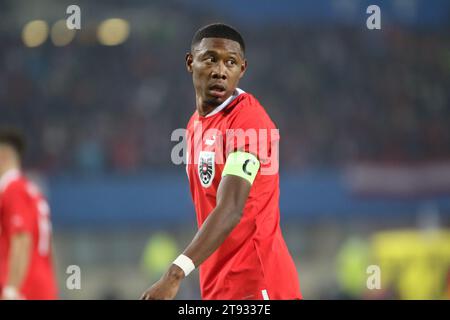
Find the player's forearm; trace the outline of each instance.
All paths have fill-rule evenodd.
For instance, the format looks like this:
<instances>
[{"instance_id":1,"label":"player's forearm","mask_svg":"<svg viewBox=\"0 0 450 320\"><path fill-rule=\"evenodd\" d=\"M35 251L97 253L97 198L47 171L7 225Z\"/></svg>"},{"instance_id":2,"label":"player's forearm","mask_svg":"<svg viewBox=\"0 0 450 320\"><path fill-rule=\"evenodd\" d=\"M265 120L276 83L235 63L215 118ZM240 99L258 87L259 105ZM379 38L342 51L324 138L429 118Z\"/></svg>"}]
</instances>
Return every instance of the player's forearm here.
<instances>
[{"instance_id":1,"label":"player's forearm","mask_svg":"<svg viewBox=\"0 0 450 320\"><path fill-rule=\"evenodd\" d=\"M203 224L188 247L187 247L183 253L191 259L196 267L203 263L213 252L217 250L234 228L239 222L242 214L239 209L231 208L226 208L216 207Z\"/></svg>"},{"instance_id":2,"label":"player's forearm","mask_svg":"<svg viewBox=\"0 0 450 320\"><path fill-rule=\"evenodd\" d=\"M9 272L8 277L6 281L6 285L12 287L19 289L25 278L28 269L30 257L31 246L32 242L30 234L26 233L19 233L12 236L11 241L9 256Z\"/></svg>"},{"instance_id":3,"label":"player's forearm","mask_svg":"<svg viewBox=\"0 0 450 320\"><path fill-rule=\"evenodd\" d=\"M251 185L247 180L235 175L225 175L221 181L217 193L217 198L216 207L209 215L202 225L190 244L171 266L167 274L171 273L174 275L171 279L182 277L192 271L192 269L201 265L210 255L214 253L238 224L243 214L245 204L249 194Z\"/></svg>"}]
</instances>

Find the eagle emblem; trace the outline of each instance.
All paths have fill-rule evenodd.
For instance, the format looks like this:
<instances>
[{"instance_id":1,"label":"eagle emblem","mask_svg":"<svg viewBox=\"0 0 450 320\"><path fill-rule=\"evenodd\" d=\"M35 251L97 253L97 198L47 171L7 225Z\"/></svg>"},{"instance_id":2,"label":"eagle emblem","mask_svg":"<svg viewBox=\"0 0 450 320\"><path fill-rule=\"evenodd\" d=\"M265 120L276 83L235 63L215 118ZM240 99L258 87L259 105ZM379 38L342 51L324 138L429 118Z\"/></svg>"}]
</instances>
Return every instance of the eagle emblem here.
<instances>
[{"instance_id":1,"label":"eagle emblem","mask_svg":"<svg viewBox=\"0 0 450 320\"><path fill-rule=\"evenodd\" d=\"M201 151L199 156L198 167L198 172L201 183L203 187L207 188L211 185L214 178L215 172L215 154L214 152L206 151Z\"/></svg>"}]
</instances>

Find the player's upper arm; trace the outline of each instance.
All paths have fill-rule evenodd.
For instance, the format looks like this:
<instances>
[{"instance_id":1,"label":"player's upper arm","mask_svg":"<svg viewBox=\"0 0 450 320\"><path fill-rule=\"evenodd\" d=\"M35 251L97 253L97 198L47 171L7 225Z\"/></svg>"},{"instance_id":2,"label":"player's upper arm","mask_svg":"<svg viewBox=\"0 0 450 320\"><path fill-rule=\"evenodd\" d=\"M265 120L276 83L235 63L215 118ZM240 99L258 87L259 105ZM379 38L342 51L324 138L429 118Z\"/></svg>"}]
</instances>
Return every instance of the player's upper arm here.
<instances>
[{"instance_id":1,"label":"player's upper arm","mask_svg":"<svg viewBox=\"0 0 450 320\"><path fill-rule=\"evenodd\" d=\"M229 175L237 176L247 181L251 186L255 179L260 166L260 163L256 156L251 153L247 152L239 151L234 151L229 154L226 160L226 162L222 173L222 177Z\"/></svg>"},{"instance_id":2,"label":"player's upper arm","mask_svg":"<svg viewBox=\"0 0 450 320\"><path fill-rule=\"evenodd\" d=\"M262 175L276 173L278 170L278 147L280 138L279 131L267 114L260 106L254 102L245 108L245 113L243 110L236 115L234 119L230 122L229 129L227 133L227 138L226 153L237 151L242 151L255 155L260 164L260 170Z\"/></svg>"},{"instance_id":3,"label":"player's upper arm","mask_svg":"<svg viewBox=\"0 0 450 320\"><path fill-rule=\"evenodd\" d=\"M222 177L217 194L217 206L227 211L237 217L241 216L250 191L251 187L259 169L259 160L252 154L240 151L229 153L224 169L222 173Z\"/></svg>"}]
</instances>

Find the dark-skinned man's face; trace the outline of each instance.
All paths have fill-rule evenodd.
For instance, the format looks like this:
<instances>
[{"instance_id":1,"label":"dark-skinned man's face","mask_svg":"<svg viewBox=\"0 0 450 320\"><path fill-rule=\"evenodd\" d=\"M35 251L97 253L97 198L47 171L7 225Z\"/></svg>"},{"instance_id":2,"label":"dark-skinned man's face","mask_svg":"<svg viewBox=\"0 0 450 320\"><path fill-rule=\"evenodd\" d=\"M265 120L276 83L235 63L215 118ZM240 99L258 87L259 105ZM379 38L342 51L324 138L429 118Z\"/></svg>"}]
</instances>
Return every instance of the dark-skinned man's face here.
<instances>
[{"instance_id":1,"label":"dark-skinned man's face","mask_svg":"<svg viewBox=\"0 0 450 320\"><path fill-rule=\"evenodd\" d=\"M224 102L228 97L232 95L245 71L247 66L247 61L245 60L239 43L232 40L220 38L204 38L192 48L192 52L186 55L186 63L188 71L192 73L193 77L193 82L197 97L203 105L207 105L215 107Z\"/></svg>"}]
</instances>

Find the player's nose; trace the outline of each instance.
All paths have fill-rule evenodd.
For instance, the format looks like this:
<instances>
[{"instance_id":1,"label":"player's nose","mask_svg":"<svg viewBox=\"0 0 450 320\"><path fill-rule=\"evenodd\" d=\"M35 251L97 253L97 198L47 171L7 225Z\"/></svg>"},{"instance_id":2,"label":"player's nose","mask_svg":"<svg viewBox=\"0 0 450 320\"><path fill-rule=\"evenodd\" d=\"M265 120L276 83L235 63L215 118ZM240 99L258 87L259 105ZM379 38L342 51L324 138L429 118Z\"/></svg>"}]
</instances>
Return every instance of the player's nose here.
<instances>
[{"instance_id":1,"label":"player's nose","mask_svg":"<svg viewBox=\"0 0 450 320\"><path fill-rule=\"evenodd\" d=\"M216 67L213 70L211 75L213 79L219 79L226 80L227 78L227 76L225 72L225 67L222 63L218 63Z\"/></svg>"},{"instance_id":2,"label":"player's nose","mask_svg":"<svg viewBox=\"0 0 450 320\"><path fill-rule=\"evenodd\" d=\"M215 79L217 79L226 80L227 78L226 74L222 72L213 72L212 74L212 78Z\"/></svg>"}]
</instances>

